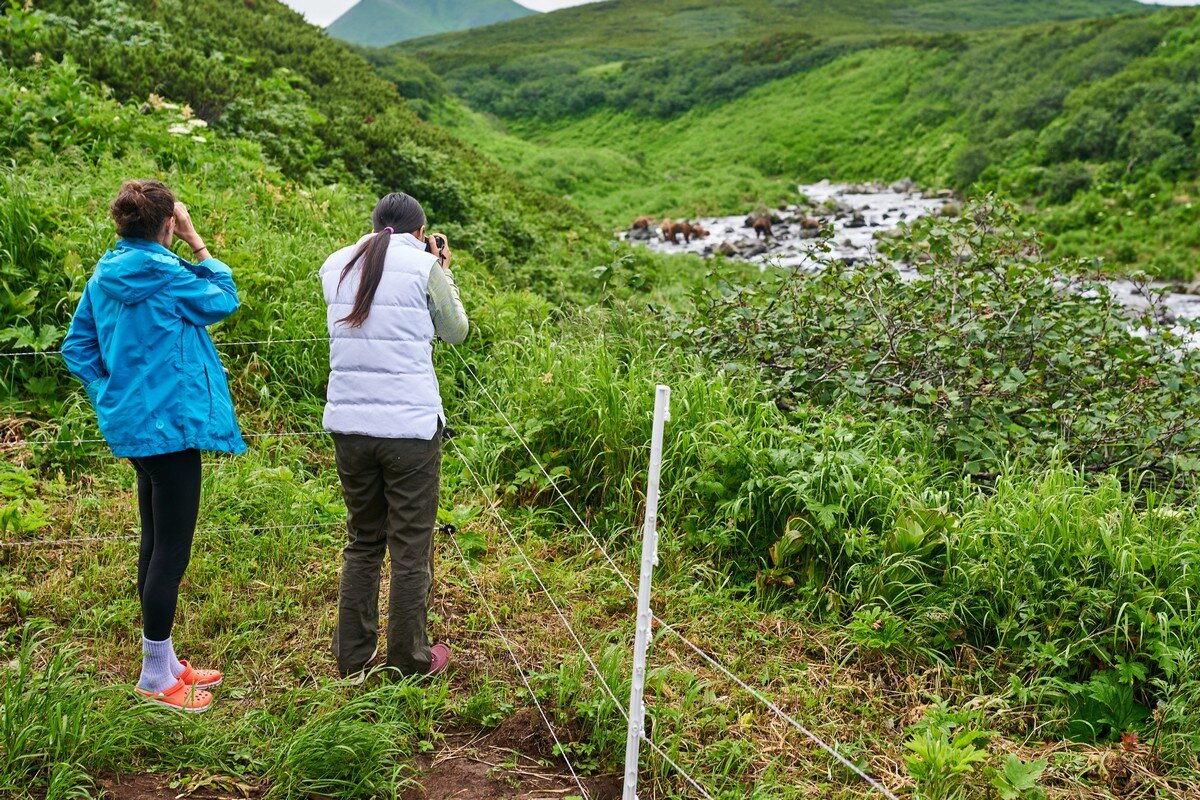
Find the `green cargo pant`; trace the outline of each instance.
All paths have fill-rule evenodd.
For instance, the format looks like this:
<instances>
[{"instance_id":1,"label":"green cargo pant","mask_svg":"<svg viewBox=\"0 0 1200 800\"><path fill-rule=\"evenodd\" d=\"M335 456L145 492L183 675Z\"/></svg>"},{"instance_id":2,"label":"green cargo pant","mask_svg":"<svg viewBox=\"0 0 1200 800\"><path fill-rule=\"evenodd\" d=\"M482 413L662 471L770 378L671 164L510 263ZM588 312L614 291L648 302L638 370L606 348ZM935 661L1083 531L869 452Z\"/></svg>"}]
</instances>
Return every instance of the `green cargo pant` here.
<instances>
[{"instance_id":1,"label":"green cargo pant","mask_svg":"<svg viewBox=\"0 0 1200 800\"><path fill-rule=\"evenodd\" d=\"M344 549L333 649L339 671L345 676L362 670L378 644L380 574L385 548L392 559L387 638L387 665L406 675L427 674L431 661L427 629L427 603L432 581L432 540L438 505L441 457L441 426L433 439L385 439L359 435L333 434L337 467L348 512L348 541Z\"/></svg>"}]
</instances>

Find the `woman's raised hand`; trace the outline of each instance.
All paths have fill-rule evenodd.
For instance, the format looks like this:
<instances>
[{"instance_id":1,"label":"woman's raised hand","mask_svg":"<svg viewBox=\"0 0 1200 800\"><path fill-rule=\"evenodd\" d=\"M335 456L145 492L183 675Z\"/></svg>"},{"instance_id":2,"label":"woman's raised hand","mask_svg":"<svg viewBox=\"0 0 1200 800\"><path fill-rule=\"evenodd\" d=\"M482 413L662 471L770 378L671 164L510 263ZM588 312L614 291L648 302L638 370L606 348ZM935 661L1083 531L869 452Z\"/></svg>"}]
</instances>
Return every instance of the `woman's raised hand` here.
<instances>
[{"instance_id":1,"label":"woman's raised hand","mask_svg":"<svg viewBox=\"0 0 1200 800\"><path fill-rule=\"evenodd\" d=\"M208 257L206 247L202 239L196 230L186 206L180 202L174 204L175 236L184 241L192 249L194 254L202 260Z\"/></svg>"},{"instance_id":2,"label":"woman's raised hand","mask_svg":"<svg viewBox=\"0 0 1200 800\"><path fill-rule=\"evenodd\" d=\"M438 233L434 233L427 237L429 242L431 253L440 259L443 267L448 266L452 258L452 252L447 239L443 234Z\"/></svg>"}]
</instances>

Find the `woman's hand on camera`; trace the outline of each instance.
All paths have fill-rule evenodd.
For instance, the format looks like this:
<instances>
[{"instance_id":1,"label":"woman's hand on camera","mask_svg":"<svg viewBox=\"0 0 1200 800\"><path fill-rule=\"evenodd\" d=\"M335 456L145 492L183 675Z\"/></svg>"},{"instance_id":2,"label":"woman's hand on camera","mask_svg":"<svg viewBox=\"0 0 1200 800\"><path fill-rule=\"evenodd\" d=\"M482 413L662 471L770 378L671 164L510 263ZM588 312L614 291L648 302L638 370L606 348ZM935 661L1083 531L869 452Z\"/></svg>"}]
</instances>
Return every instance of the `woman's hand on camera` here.
<instances>
[{"instance_id":1,"label":"woman's hand on camera","mask_svg":"<svg viewBox=\"0 0 1200 800\"><path fill-rule=\"evenodd\" d=\"M433 233L428 238L431 253L438 257L444 267L448 266L452 258L452 252L447 239L443 234Z\"/></svg>"},{"instance_id":2,"label":"woman's hand on camera","mask_svg":"<svg viewBox=\"0 0 1200 800\"><path fill-rule=\"evenodd\" d=\"M176 202L174 208L175 236L185 242L192 250L194 254L202 260L208 258L207 249L202 239L196 230L186 206L180 202Z\"/></svg>"}]
</instances>

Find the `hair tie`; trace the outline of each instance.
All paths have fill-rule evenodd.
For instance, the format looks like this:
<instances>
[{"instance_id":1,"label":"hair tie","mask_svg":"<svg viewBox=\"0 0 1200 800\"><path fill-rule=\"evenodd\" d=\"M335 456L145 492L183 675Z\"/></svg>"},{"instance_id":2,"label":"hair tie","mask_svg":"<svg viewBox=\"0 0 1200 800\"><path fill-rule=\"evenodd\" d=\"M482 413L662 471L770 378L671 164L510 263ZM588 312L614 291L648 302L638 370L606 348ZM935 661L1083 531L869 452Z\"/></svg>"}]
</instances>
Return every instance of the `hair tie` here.
<instances>
[{"instance_id":1,"label":"hair tie","mask_svg":"<svg viewBox=\"0 0 1200 800\"><path fill-rule=\"evenodd\" d=\"M390 235L394 234L394 229L390 226L388 226L383 229Z\"/></svg>"}]
</instances>

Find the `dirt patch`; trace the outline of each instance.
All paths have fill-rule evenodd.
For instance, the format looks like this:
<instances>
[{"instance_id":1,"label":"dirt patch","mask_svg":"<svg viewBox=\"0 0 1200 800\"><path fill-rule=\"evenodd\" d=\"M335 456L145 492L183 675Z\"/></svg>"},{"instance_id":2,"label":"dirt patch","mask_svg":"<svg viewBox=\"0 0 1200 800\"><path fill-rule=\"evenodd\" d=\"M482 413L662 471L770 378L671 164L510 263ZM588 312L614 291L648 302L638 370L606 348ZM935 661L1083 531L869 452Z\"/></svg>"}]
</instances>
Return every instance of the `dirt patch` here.
<instances>
[{"instance_id":1,"label":"dirt patch","mask_svg":"<svg viewBox=\"0 0 1200 800\"><path fill-rule=\"evenodd\" d=\"M536 709L527 708L517 711L490 733L447 734L444 746L436 753L419 758L415 765L418 771L414 779L419 786L411 788L401 795L401 800L496 800L520 798L526 800L556 800L579 795L579 789L560 756L554 755L554 742ZM619 800L623 783L618 775L580 776L584 789L591 800ZM561 741L572 741L579 731L567 726L557 731Z\"/></svg>"},{"instance_id":2,"label":"dirt patch","mask_svg":"<svg viewBox=\"0 0 1200 800\"><path fill-rule=\"evenodd\" d=\"M515 751L536 758L546 760L555 759L562 760L554 753L555 743L541 716L535 708L528 707L519 710L507 718L493 731L486 738L488 746L498 749ZM577 725L556 728L556 734L564 744L578 739L580 733Z\"/></svg>"},{"instance_id":3,"label":"dirt patch","mask_svg":"<svg viewBox=\"0 0 1200 800\"><path fill-rule=\"evenodd\" d=\"M111 800L174 800L179 797L185 797L191 800L255 800L262 797L265 792L265 786L245 780L219 776L193 776L182 779L171 776L156 774L101 775L97 780L98 785L105 790L105 797Z\"/></svg>"}]
</instances>

